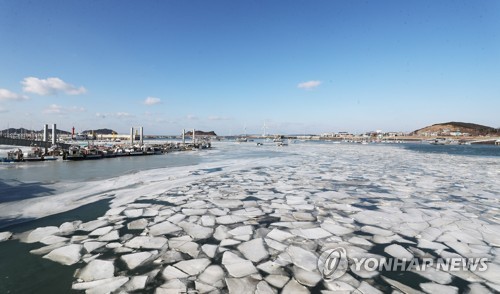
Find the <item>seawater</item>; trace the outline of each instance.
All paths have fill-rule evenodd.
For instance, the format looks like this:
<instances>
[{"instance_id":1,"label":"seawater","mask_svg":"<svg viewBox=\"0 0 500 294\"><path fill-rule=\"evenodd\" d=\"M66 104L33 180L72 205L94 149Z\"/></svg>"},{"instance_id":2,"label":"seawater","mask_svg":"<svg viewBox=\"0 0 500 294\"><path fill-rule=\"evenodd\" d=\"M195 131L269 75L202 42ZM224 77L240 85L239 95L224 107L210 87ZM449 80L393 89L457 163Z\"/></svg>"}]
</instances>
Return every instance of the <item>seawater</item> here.
<instances>
[{"instance_id":1,"label":"seawater","mask_svg":"<svg viewBox=\"0 0 500 294\"><path fill-rule=\"evenodd\" d=\"M287 147L277 147L271 143L261 146L256 146L255 142L242 143L226 142L216 143L213 150L173 153L164 155L118 158L76 162L51 162L8 164L0 166L0 207L23 207L23 203L30 200L56 198L65 193L71 192L72 185L90 189L103 183L118 182L125 178L137 186L130 189L142 194L143 187L141 182L154 182L156 176L167 183L169 176L188 177L219 171L231 172L229 168L242 169L245 162L254 161L259 165L265 167L267 162L287 164L290 159L334 156L331 162L325 163L325 169L332 168L339 171L357 170L360 175L373 173L371 162L368 166L363 160L371 154L379 159L379 164L395 169L387 173L406 173L410 174L427 173L431 176L446 176L454 167L442 169L433 165L433 161L438 165L451 158L454 163L466 162L476 169L481 167L473 165L475 158L483 163L499 166L500 146L439 146L419 144L333 144L329 142L314 143L310 142L291 144ZM39 244L24 244L14 240L0 243L0 293L65 293L70 289L76 267L63 266L29 253L31 249L40 247ZM26 215L22 218L13 220L0 213L0 231L24 232L41 226L58 225L66 221L77 220L89 221L103 215L108 208L109 197L104 200L98 200L69 211L39 218L35 220ZM384 155L400 149L406 150L402 155L420 154L432 161L423 166L428 170L415 171L410 159L401 158L399 165L395 167L393 162L384 162ZM369 180L359 177L350 179L337 186L353 189L365 189L371 184L376 188ZM85 198L84 188L80 190L78 198ZM98 195L91 199L100 199ZM457 180L456 185L463 184ZM384 193L382 189L376 193ZM342 160L336 162L336 157Z\"/></svg>"}]
</instances>

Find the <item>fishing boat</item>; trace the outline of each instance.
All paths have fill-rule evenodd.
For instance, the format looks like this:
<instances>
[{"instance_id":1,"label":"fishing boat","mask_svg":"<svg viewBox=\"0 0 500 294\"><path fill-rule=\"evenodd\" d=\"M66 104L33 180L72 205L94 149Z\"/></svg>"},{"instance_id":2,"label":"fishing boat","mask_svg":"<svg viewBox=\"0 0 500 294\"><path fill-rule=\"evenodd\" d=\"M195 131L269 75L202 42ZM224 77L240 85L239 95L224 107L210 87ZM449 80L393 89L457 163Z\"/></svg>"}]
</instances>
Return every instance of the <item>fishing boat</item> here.
<instances>
[{"instance_id":1,"label":"fishing boat","mask_svg":"<svg viewBox=\"0 0 500 294\"><path fill-rule=\"evenodd\" d=\"M85 159L85 155L83 153L79 145L71 145L68 150L68 152L63 155L63 159L66 160L81 160Z\"/></svg>"},{"instance_id":2,"label":"fishing boat","mask_svg":"<svg viewBox=\"0 0 500 294\"><path fill-rule=\"evenodd\" d=\"M44 159L44 157L42 151L39 147L35 146L28 152L25 152L23 155L23 161L29 162L38 161L43 161Z\"/></svg>"},{"instance_id":3,"label":"fishing boat","mask_svg":"<svg viewBox=\"0 0 500 294\"><path fill-rule=\"evenodd\" d=\"M103 154L102 151L101 151L96 148L92 146L93 147L88 147L83 150L83 152L86 160L87 159L101 159L103 158Z\"/></svg>"},{"instance_id":4,"label":"fishing boat","mask_svg":"<svg viewBox=\"0 0 500 294\"><path fill-rule=\"evenodd\" d=\"M11 162L19 162L23 161L23 153L21 149L18 149L8 152L7 156L7 160Z\"/></svg>"}]
</instances>

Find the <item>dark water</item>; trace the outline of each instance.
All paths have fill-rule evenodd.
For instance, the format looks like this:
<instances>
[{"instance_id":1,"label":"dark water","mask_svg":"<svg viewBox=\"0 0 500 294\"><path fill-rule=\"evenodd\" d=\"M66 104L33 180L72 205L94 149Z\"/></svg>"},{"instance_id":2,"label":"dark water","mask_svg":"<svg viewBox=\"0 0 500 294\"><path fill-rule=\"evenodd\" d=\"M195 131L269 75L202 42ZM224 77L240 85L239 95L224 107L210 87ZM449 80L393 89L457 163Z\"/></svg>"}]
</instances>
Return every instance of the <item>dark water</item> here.
<instances>
[{"instance_id":1,"label":"dark water","mask_svg":"<svg viewBox=\"0 0 500 294\"><path fill-rule=\"evenodd\" d=\"M496 157L500 156L500 146L488 145L443 145L421 144L402 144L403 148L413 151L420 152L428 153L447 154L454 155L477 156Z\"/></svg>"},{"instance_id":2,"label":"dark water","mask_svg":"<svg viewBox=\"0 0 500 294\"><path fill-rule=\"evenodd\" d=\"M0 293L71 293L71 287L73 280L74 271L82 265L65 266L55 262L45 259L40 256L29 253L29 251L40 247L40 243L28 244L22 243L16 240L11 240L0 243ZM77 220L88 221L93 220L102 215L109 209L109 203L106 199L97 202L82 206L76 209L62 213L38 219L36 221L26 222L5 228L6 230L18 233L44 226L58 226L64 222Z\"/></svg>"}]
</instances>

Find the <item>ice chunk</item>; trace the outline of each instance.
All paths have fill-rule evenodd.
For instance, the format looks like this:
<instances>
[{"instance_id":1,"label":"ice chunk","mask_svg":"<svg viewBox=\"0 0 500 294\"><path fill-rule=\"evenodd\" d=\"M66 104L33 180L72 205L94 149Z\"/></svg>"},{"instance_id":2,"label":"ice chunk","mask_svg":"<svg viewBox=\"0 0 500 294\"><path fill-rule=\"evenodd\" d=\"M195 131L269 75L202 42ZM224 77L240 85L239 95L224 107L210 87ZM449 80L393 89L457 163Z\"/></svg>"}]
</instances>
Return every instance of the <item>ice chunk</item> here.
<instances>
[{"instance_id":1,"label":"ice chunk","mask_svg":"<svg viewBox=\"0 0 500 294\"><path fill-rule=\"evenodd\" d=\"M128 209L123 212L125 216L127 216L129 218L137 218L143 215L143 209Z\"/></svg>"},{"instance_id":2,"label":"ice chunk","mask_svg":"<svg viewBox=\"0 0 500 294\"><path fill-rule=\"evenodd\" d=\"M69 239L67 238L58 236L50 235L48 236L43 238L38 242L48 245L65 242Z\"/></svg>"},{"instance_id":3,"label":"ice chunk","mask_svg":"<svg viewBox=\"0 0 500 294\"><path fill-rule=\"evenodd\" d=\"M101 227L106 226L108 223L108 221L104 220L94 220L84 223L82 223L78 228L78 230L86 231L88 232L93 231L98 228Z\"/></svg>"},{"instance_id":4,"label":"ice chunk","mask_svg":"<svg viewBox=\"0 0 500 294\"><path fill-rule=\"evenodd\" d=\"M112 261L94 259L88 263L85 267L78 272L77 278L82 280L86 282L103 279L110 278L114 276L114 266Z\"/></svg>"},{"instance_id":5,"label":"ice chunk","mask_svg":"<svg viewBox=\"0 0 500 294\"><path fill-rule=\"evenodd\" d=\"M83 246L87 253L90 253L96 249L106 245L106 242L102 242L91 241L83 243Z\"/></svg>"},{"instance_id":6,"label":"ice chunk","mask_svg":"<svg viewBox=\"0 0 500 294\"><path fill-rule=\"evenodd\" d=\"M307 239L320 239L325 238L331 236L331 233L321 228L311 228L309 229L293 229L292 228L291 233L304 238Z\"/></svg>"},{"instance_id":7,"label":"ice chunk","mask_svg":"<svg viewBox=\"0 0 500 294\"><path fill-rule=\"evenodd\" d=\"M317 267L317 257L315 254L300 247L294 246L289 246L286 251L295 265L303 269L310 271L314 271Z\"/></svg>"},{"instance_id":8,"label":"ice chunk","mask_svg":"<svg viewBox=\"0 0 500 294\"><path fill-rule=\"evenodd\" d=\"M253 233L253 229L252 226L246 225L248 226L240 226L227 232L230 234L234 236L241 235L250 235Z\"/></svg>"},{"instance_id":9,"label":"ice chunk","mask_svg":"<svg viewBox=\"0 0 500 294\"><path fill-rule=\"evenodd\" d=\"M89 236L101 236L106 234L110 232L113 228L112 226L105 226L107 227L102 227L95 230L90 233L89 232Z\"/></svg>"},{"instance_id":10,"label":"ice chunk","mask_svg":"<svg viewBox=\"0 0 500 294\"><path fill-rule=\"evenodd\" d=\"M281 242L294 236L294 235L276 228L269 232L266 237L273 239L277 241Z\"/></svg>"},{"instance_id":11,"label":"ice chunk","mask_svg":"<svg viewBox=\"0 0 500 294\"><path fill-rule=\"evenodd\" d=\"M340 225L328 222L325 222L321 224L321 226L322 228L335 235L340 236L352 233L353 231L352 229L344 227Z\"/></svg>"},{"instance_id":12,"label":"ice chunk","mask_svg":"<svg viewBox=\"0 0 500 294\"><path fill-rule=\"evenodd\" d=\"M201 217L201 224L204 226L213 227L215 224L215 217L214 217L210 215L204 215L202 216Z\"/></svg>"},{"instance_id":13,"label":"ice chunk","mask_svg":"<svg viewBox=\"0 0 500 294\"><path fill-rule=\"evenodd\" d=\"M205 244L201 246L201 249L208 257L213 258L215 257L216 251L218 247L217 245L207 244Z\"/></svg>"},{"instance_id":14,"label":"ice chunk","mask_svg":"<svg viewBox=\"0 0 500 294\"><path fill-rule=\"evenodd\" d=\"M286 276L282 275L278 275L272 274L265 277L265 279L266 281L273 286L277 288L281 288L288 282L290 278Z\"/></svg>"},{"instance_id":15,"label":"ice chunk","mask_svg":"<svg viewBox=\"0 0 500 294\"><path fill-rule=\"evenodd\" d=\"M285 285L281 293L284 294L308 294L310 293L308 289L299 283L293 278Z\"/></svg>"},{"instance_id":16,"label":"ice chunk","mask_svg":"<svg viewBox=\"0 0 500 294\"><path fill-rule=\"evenodd\" d=\"M115 290L127 282L130 279L126 277L113 277L115 278L110 278L93 281L87 282L76 283L72 285L72 290L87 290L86 293L109 293Z\"/></svg>"},{"instance_id":17,"label":"ice chunk","mask_svg":"<svg viewBox=\"0 0 500 294\"><path fill-rule=\"evenodd\" d=\"M209 228L192 223L186 222L182 222L178 223L178 226L184 229L190 236L196 240L202 239L206 239L212 236L213 230L212 228Z\"/></svg>"},{"instance_id":18,"label":"ice chunk","mask_svg":"<svg viewBox=\"0 0 500 294\"><path fill-rule=\"evenodd\" d=\"M382 294L384 293L371 285L364 281L362 281L360 285L357 289L360 293L380 294Z\"/></svg>"},{"instance_id":19,"label":"ice chunk","mask_svg":"<svg viewBox=\"0 0 500 294\"><path fill-rule=\"evenodd\" d=\"M269 255L265 247L264 246L262 238L258 238L247 242L245 242L241 244L237 247L240 252L248 259L255 263L259 262L264 259L268 257Z\"/></svg>"},{"instance_id":20,"label":"ice chunk","mask_svg":"<svg viewBox=\"0 0 500 294\"><path fill-rule=\"evenodd\" d=\"M396 244L392 244L384 248L384 251L388 254L392 256L401 260L405 260L403 259L409 260L413 258L413 255L403 247L400 245Z\"/></svg>"},{"instance_id":21,"label":"ice chunk","mask_svg":"<svg viewBox=\"0 0 500 294\"><path fill-rule=\"evenodd\" d=\"M99 241L114 241L119 239L119 235L118 231L114 230L98 238Z\"/></svg>"},{"instance_id":22,"label":"ice chunk","mask_svg":"<svg viewBox=\"0 0 500 294\"><path fill-rule=\"evenodd\" d=\"M156 236L168 234L178 231L182 230L181 228L176 225L173 224L168 221L166 221L161 223L154 225L149 228L149 232L152 236Z\"/></svg>"},{"instance_id":23,"label":"ice chunk","mask_svg":"<svg viewBox=\"0 0 500 294\"><path fill-rule=\"evenodd\" d=\"M137 219L139 220L135 220L127 224L127 228L130 230L141 230L147 227L148 223L149 222L145 219Z\"/></svg>"},{"instance_id":24,"label":"ice chunk","mask_svg":"<svg viewBox=\"0 0 500 294\"><path fill-rule=\"evenodd\" d=\"M190 275L190 276L197 275L200 273L211 263L209 259L205 258L200 258L202 259L194 259L177 262L174 266L177 268Z\"/></svg>"},{"instance_id":25,"label":"ice chunk","mask_svg":"<svg viewBox=\"0 0 500 294\"><path fill-rule=\"evenodd\" d=\"M197 280L195 282L195 287L198 293L205 293L210 292L216 290L216 289L214 286L210 285L208 285Z\"/></svg>"},{"instance_id":26,"label":"ice chunk","mask_svg":"<svg viewBox=\"0 0 500 294\"><path fill-rule=\"evenodd\" d=\"M52 251L48 254L43 257L62 264L67 265L71 265L76 263L80 260L81 256L81 253L82 245L76 244L72 244L70 245L58 248Z\"/></svg>"},{"instance_id":27,"label":"ice chunk","mask_svg":"<svg viewBox=\"0 0 500 294\"><path fill-rule=\"evenodd\" d=\"M201 281L210 285L213 285L218 281L224 278L225 274L223 269L218 265L211 265L206 268L204 272L199 275L198 278Z\"/></svg>"},{"instance_id":28,"label":"ice chunk","mask_svg":"<svg viewBox=\"0 0 500 294\"><path fill-rule=\"evenodd\" d=\"M458 293L458 288L453 286L449 286L432 283L423 283L419 286L426 292L432 294L436 293L449 294L453 294Z\"/></svg>"},{"instance_id":29,"label":"ice chunk","mask_svg":"<svg viewBox=\"0 0 500 294\"><path fill-rule=\"evenodd\" d=\"M239 278L242 277L257 273L257 270L251 261L244 259L229 251L223 253L222 263L226 268L228 272L231 276Z\"/></svg>"},{"instance_id":30,"label":"ice chunk","mask_svg":"<svg viewBox=\"0 0 500 294\"><path fill-rule=\"evenodd\" d=\"M256 289L256 287L259 282L260 281L250 277L246 277L244 278L227 278L225 279L228 290L230 294L253 294Z\"/></svg>"},{"instance_id":31,"label":"ice chunk","mask_svg":"<svg viewBox=\"0 0 500 294\"><path fill-rule=\"evenodd\" d=\"M263 281L262 281L257 284L257 285L255 293L258 294L275 294L278 292L270 286L267 282Z\"/></svg>"},{"instance_id":32,"label":"ice chunk","mask_svg":"<svg viewBox=\"0 0 500 294\"><path fill-rule=\"evenodd\" d=\"M132 270L146 262L153 256L150 252L139 252L137 253L133 253L120 256L122 257L120 258L124 261L128 268Z\"/></svg>"},{"instance_id":33,"label":"ice chunk","mask_svg":"<svg viewBox=\"0 0 500 294\"><path fill-rule=\"evenodd\" d=\"M129 291L133 291L145 289L148 278L148 276L132 276L128 282L123 286L124 290Z\"/></svg>"},{"instance_id":34,"label":"ice chunk","mask_svg":"<svg viewBox=\"0 0 500 294\"><path fill-rule=\"evenodd\" d=\"M49 226L47 227L41 227L34 230L27 235L25 242L28 243L33 243L38 242L44 238L45 238L50 235L53 235L59 233L59 228L54 226Z\"/></svg>"},{"instance_id":35,"label":"ice chunk","mask_svg":"<svg viewBox=\"0 0 500 294\"><path fill-rule=\"evenodd\" d=\"M216 218L216 222L219 224L223 224L224 225L229 224L233 224L243 222L249 219L248 218L248 217L237 215L224 215L226 216L221 216Z\"/></svg>"},{"instance_id":36,"label":"ice chunk","mask_svg":"<svg viewBox=\"0 0 500 294\"><path fill-rule=\"evenodd\" d=\"M139 248L150 249L161 249L166 245L167 241L167 239L163 237L162 237L137 236L130 240L125 243L125 246L132 248L141 249Z\"/></svg>"},{"instance_id":37,"label":"ice chunk","mask_svg":"<svg viewBox=\"0 0 500 294\"><path fill-rule=\"evenodd\" d=\"M293 270L294 277L300 284L311 287L314 287L322 278L321 274L316 270L317 271L308 271L295 266L294 266L292 270Z\"/></svg>"},{"instance_id":38,"label":"ice chunk","mask_svg":"<svg viewBox=\"0 0 500 294\"><path fill-rule=\"evenodd\" d=\"M168 266L163 270L162 275L166 280L177 279L187 278L189 275L185 273L177 268L172 266Z\"/></svg>"}]
</instances>

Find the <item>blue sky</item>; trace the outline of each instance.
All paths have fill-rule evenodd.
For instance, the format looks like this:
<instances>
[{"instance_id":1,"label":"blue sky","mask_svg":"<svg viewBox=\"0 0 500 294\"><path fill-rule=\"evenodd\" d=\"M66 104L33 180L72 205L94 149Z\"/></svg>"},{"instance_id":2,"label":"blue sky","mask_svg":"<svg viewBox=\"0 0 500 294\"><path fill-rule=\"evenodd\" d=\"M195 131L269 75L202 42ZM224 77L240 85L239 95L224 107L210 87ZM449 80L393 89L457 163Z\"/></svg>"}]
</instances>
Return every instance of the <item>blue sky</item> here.
<instances>
[{"instance_id":1,"label":"blue sky","mask_svg":"<svg viewBox=\"0 0 500 294\"><path fill-rule=\"evenodd\" d=\"M362 132L379 129L389 131L411 131L429 124L454 120L500 127L500 1L494 1L203 1L48 1L0 0L0 129L10 126L40 129L43 124L57 122L59 127L68 130L73 126L78 130L108 127L126 133L130 126L144 125L146 134L178 134L182 128L212 130L222 134L261 133L265 121L270 133L314 133L338 131Z\"/></svg>"}]
</instances>

